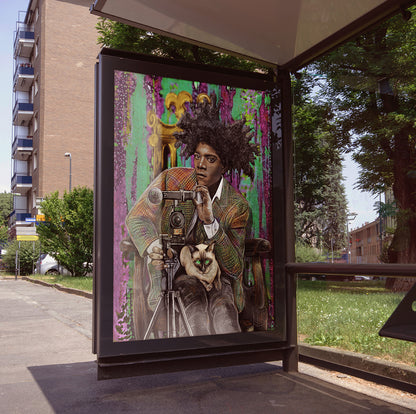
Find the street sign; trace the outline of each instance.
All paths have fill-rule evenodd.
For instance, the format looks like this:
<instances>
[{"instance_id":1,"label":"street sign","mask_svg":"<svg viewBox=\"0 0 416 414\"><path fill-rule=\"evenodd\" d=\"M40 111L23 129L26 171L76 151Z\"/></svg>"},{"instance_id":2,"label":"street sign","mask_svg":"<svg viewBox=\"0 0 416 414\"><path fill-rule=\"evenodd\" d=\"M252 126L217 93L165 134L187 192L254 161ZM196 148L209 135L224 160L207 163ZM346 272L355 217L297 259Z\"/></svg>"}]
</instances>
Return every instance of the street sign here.
<instances>
[{"instance_id":1,"label":"street sign","mask_svg":"<svg viewBox=\"0 0 416 414\"><path fill-rule=\"evenodd\" d=\"M19 241L34 241L38 240L39 237L36 235L17 235L16 238Z\"/></svg>"},{"instance_id":2,"label":"street sign","mask_svg":"<svg viewBox=\"0 0 416 414\"><path fill-rule=\"evenodd\" d=\"M29 217L24 219L26 220L24 221L29 222L36 222L36 218L34 217Z\"/></svg>"},{"instance_id":3,"label":"street sign","mask_svg":"<svg viewBox=\"0 0 416 414\"><path fill-rule=\"evenodd\" d=\"M45 215L41 214L40 215L36 215L36 220L34 221L45 221Z\"/></svg>"}]
</instances>

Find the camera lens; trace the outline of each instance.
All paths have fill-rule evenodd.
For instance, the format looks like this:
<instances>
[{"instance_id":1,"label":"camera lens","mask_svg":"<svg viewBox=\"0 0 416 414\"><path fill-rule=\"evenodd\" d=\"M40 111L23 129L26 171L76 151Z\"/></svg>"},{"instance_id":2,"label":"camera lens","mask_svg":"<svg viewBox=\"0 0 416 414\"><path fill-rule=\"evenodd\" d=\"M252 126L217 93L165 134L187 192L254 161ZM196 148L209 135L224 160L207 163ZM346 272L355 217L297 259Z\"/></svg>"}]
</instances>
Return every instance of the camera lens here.
<instances>
[{"instance_id":1,"label":"camera lens","mask_svg":"<svg viewBox=\"0 0 416 414\"><path fill-rule=\"evenodd\" d=\"M185 224L185 219L184 215L180 212L176 211L178 212L173 212L170 217L170 224L172 228L183 228Z\"/></svg>"}]
</instances>

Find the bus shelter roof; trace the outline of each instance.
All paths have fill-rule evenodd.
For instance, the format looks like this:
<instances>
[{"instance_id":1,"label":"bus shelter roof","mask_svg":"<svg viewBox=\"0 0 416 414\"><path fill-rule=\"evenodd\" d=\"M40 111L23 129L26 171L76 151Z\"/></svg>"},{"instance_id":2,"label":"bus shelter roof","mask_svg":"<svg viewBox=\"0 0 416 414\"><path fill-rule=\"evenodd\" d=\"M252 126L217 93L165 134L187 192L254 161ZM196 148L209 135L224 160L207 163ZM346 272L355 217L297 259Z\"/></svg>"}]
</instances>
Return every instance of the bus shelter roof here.
<instances>
[{"instance_id":1,"label":"bus shelter roof","mask_svg":"<svg viewBox=\"0 0 416 414\"><path fill-rule=\"evenodd\" d=\"M382 20L405 9L415 1L403 0L278 0L235 1L213 0L205 1L189 0L96 0L91 7L92 13L144 29L186 41L197 45L256 60L263 63L294 71L303 66L318 56Z\"/></svg>"}]
</instances>

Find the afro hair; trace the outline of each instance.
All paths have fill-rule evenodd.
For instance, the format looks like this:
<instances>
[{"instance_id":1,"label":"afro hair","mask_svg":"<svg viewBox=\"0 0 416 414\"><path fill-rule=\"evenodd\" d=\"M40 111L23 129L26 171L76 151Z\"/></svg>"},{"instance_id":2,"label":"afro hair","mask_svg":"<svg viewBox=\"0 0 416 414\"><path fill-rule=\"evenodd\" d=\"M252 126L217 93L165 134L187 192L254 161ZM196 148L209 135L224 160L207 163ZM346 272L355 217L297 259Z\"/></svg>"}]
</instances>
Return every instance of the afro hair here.
<instances>
[{"instance_id":1,"label":"afro hair","mask_svg":"<svg viewBox=\"0 0 416 414\"><path fill-rule=\"evenodd\" d=\"M254 170L253 168L255 157L258 153L257 145L250 142L253 138L254 134L246 124L245 118L228 124L220 120L219 108L216 104L216 96L212 95L210 104L206 99L205 101L190 105L190 111L185 112L176 125L183 131L173 133L177 140L176 147L181 147L181 155L187 159L195 153L198 144L202 142L210 146L215 150L227 172L235 171L239 174L242 172L252 179L254 178Z\"/></svg>"}]
</instances>

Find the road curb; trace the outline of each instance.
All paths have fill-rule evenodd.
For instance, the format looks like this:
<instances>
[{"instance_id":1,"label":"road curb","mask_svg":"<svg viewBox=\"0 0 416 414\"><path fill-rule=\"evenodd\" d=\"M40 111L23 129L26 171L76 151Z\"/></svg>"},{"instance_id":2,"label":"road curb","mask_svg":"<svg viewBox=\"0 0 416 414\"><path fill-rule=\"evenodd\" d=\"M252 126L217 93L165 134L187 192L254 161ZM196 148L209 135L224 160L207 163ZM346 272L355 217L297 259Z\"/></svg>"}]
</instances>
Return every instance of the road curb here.
<instances>
[{"instance_id":1,"label":"road curb","mask_svg":"<svg viewBox=\"0 0 416 414\"><path fill-rule=\"evenodd\" d=\"M77 289L71 288L66 287L59 284L53 284L43 281L35 279L30 278L25 276L22 276L22 280L24 280L37 284L49 287L52 287L64 292L84 297L89 299L93 299L93 294L89 292Z\"/></svg>"},{"instance_id":2,"label":"road curb","mask_svg":"<svg viewBox=\"0 0 416 414\"><path fill-rule=\"evenodd\" d=\"M311 346L300 342L299 349L300 360L319 360L349 368L359 371L366 372L382 377L414 385L416 385L416 368L403 364L378 359L374 357L367 355L344 350L340 350L328 347L318 346Z\"/></svg>"}]
</instances>

